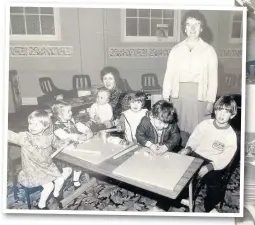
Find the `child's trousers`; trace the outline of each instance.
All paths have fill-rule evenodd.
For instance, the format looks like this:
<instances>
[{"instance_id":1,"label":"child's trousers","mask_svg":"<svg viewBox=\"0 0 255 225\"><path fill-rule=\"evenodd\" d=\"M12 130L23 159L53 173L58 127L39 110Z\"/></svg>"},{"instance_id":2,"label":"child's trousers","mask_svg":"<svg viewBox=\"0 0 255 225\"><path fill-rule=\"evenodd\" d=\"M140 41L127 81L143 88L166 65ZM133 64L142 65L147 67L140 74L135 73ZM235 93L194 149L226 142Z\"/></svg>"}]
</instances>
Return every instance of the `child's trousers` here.
<instances>
[{"instance_id":1,"label":"child's trousers","mask_svg":"<svg viewBox=\"0 0 255 225\"><path fill-rule=\"evenodd\" d=\"M205 176L201 178L200 183L201 181L200 185L206 184L206 196L204 200L204 208L205 212L210 212L220 201L222 197L223 197L221 193L222 187L222 170L211 170L213 171L209 171ZM203 166L211 162L207 159L199 155L194 152L193 151L190 155L194 157L203 159L204 161Z\"/></svg>"},{"instance_id":2,"label":"child's trousers","mask_svg":"<svg viewBox=\"0 0 255 225\"><path fill-rule=\"evenodd\" d=\"M222 171L217 171L213 170L209 172L202 178L202 183L205 184L206 184L206 196L204 200L204 208L206 212L210 212L220 201L222 197L223 197L221 193L222 187Z\"/></svg>"}]
</instances>

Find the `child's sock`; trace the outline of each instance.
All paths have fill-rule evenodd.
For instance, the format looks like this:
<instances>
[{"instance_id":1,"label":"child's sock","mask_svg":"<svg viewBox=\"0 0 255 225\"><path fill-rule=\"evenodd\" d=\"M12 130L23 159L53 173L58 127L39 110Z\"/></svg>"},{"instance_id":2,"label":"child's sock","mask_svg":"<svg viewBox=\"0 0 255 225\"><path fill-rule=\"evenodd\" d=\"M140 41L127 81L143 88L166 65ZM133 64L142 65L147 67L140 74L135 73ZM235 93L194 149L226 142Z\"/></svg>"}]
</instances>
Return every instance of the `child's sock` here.
<instances>
[{"instance_id":1,"label":"child's sock","mask_svg":"<svg viewBox=\"0 0 255 225\"><path fill-rule=\"evenodd\" d=\"M69 176L70 176L72 172L72 168L70 167L66 167L61 170L63 170L62 175L65 181Z\"/></svg>"},{"instance_id":2,"label":"child's sock","mask_svg":"<svg viewBox=\"0 0 255 225\"><path fill-rule=\"evenodd\" d=\"M63 177L60 177L54 181L55 185L54 191L53 194L54 197L58 197L60 193L60 191L64 184L64 180L65 181Z\"/></svg>"},{"instance_id":3,"label":"child's sock","mask_svg":"<svg viewBox=\"0 0 255 225\"><path fill-rule=\"evenodd\" d=\"M81 185L79 179L80 179L81 171L74 171L73 176L73 182L75 187L77 187Z\"/></svg>"},{"instance_id":4,"label":"child's sock","mask_svg":"<svg viewBox=\"0 0 255 225\"><path fill-rule=\"evenodd\" d=\"M38 205L39 208L43 208L46 207L46 202L49 196L53 190L54 186L52 182L51 182L49 183L48 183L44 185L42 185L43 189L43 191L41 193L40 199Z\"/></svg>"}]
</instances>

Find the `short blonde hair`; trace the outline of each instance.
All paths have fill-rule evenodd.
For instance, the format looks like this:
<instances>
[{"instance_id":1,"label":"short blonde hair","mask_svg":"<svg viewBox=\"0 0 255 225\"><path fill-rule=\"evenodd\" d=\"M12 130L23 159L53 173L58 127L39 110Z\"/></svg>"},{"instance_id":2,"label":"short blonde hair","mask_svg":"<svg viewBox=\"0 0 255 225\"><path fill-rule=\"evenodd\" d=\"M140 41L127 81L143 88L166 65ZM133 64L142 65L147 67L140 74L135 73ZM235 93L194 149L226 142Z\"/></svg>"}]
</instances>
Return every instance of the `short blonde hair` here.
<instances>
[{"instance_id":1,"label":"short blonde hair","mask_svg":"<svg viewBox=\"0 0 255 225\"><path fill-rule=\"evenodd\" d=\"M109 99L110 99L111 93L107 88L103 87L99 89L97 93L98 96L98 93L103 92L107 94L108 98Z\"/></svg>"},{"instance_id":2,"label":"short blonde hair","mask_svg":"<svg viewBox=\"0 0 255 225\"><path fill-rule=\"evenodd\" d=\"M35 119L37 120L44 125L45 129L46 128L52 125L51 114L48 112L44 110L35 110L37 111L33 111L28 117L28 121L34 120Z\"/></svg>"},{"instance_id":3,"label":"short blonde hair","mask_svg":"<svg viewBox=\"0 0 255 225\"><path fill-rule=\"evenodd\" d=\"M63 110L63 108L70 107L72 106L68 103L63 101L59 101L59 102L54 104L51 109L52 109L52 111L55 116L59 116L62 112Z\"/></svg>"}]
</instances>

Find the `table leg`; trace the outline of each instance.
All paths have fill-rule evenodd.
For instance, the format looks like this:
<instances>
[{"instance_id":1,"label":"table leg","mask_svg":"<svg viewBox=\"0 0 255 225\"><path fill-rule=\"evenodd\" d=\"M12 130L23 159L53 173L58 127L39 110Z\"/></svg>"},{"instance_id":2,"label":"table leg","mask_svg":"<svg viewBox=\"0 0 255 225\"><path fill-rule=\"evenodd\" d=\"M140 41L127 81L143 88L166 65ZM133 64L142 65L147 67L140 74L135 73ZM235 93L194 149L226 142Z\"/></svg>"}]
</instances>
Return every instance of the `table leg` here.
<instances>
[{"instance_id":1,"label":"table leg","mask_svg":"<svg viewBox=\"0 0 255 225\"><path fill-rule=\"evenodd\" d=\"M192 212L193 212L193 178L190 182L189 187L189 211Z\"/></svg>"},{"instance_id":2,"label":"table leg","mask_svg":"<svg viewBox=\"0 0 255 225\"><path fill-rule=\"evenodd\" d=\"M61 203L64 209L65 205L66 206L72 201L80 195L85 191L89 189L91 187L96 184L96 179L94 178L92 178L89 182L84 184L79 188L75 191L69 196L65 198L61 201Z\"/></svg>"}]
</instances>

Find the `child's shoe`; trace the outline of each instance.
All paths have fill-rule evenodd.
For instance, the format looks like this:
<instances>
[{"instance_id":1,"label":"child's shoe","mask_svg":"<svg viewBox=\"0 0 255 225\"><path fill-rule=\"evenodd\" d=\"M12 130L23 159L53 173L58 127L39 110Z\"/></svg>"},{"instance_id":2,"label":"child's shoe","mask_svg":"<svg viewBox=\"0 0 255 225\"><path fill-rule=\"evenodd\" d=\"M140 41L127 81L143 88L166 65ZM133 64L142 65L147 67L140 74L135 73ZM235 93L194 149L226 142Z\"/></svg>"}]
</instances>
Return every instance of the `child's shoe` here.
<instances>
[{"instance_id":1,"label":"child's shoe","mask_svg":"<svg viewBox=\"0 0 255 225\"><path fill-rule=\"evenodd\" d=\"M42 208L41 208L37 205L34 207L39 210L48 210L50 209L46 206Z\"/></svg>"}]
</instances>

